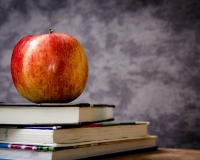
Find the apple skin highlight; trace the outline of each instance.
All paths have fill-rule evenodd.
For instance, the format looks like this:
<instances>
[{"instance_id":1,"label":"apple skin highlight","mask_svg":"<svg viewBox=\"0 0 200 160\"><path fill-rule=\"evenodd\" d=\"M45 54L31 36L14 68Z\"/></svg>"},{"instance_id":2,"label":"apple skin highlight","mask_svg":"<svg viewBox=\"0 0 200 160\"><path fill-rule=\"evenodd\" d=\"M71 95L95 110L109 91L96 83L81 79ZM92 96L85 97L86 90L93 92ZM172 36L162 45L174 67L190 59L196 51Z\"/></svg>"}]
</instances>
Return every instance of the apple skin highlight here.
<instances>
[{"instance_id":1,"label":"apple skin highlight","mask_svg":"<svg viewBox=\"0 0 200 160\"><path fill-rule=\"evenodd\" d=\"M88 62L86 54L82 45L72 36L68 34L60 33L54 33L50 32L49 34L44 34L33 36L27 36L23 38L18 42L14 48L11 59L11 73L14 84L17 90L23 97L32 102L37 103L49 103L70 102L74 100L81 95L86 85L88 77Z\"/></svg>"}]
</instances>

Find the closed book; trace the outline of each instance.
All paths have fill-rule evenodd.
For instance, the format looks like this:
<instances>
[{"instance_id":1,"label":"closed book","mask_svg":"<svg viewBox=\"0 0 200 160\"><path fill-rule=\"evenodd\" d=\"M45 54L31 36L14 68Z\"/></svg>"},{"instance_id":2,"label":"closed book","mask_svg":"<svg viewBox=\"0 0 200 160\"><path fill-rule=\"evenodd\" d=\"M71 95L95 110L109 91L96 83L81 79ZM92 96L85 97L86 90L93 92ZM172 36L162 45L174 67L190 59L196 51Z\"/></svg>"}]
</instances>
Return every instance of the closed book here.
<instances>
[{"instance_id":1,"label":"closed book","mask_svg":"<svg viewBox=\"0 0 200 160\"><path fill-rule=\"evenodd\" d=\"M89 158L94 159L98 157L104 156L105 157L110 155L111 154L119 154L119 153L135 151L144 149L145 150L152 149L156 149L157 148L156 139L157 141L157 136L147 136L149 137L137 138L128 138L99 141L87 142L82 143L66 144L62 144L61 146L57 145L58 146L52 145L50 144L45 146L38 144L32 145L34 144L12 144L0 143L0 154L2 158L8 158L18 160L57 160L80 159L87 159Z\"/></svg>"},{"instance_id":2,"label":"closed book","mask_svg":"<svg viewBox=\"0 0 200 160\"><path fill-rule=\"evenodd\" d=\"M77 104L63 103L45 103L41 104L29 103L0 103L0 125L58 125L76 124L85 123L111 120L115 119L113 117L114 105L102 104L97 104L81 103Z\"/></svg>"},{"instance_id":3,"label":"closed book","mask_svg":"<svg viewBox=\"0 0 200 160\"><path fill-rule=\"evenodd\" d=\"M44 143L71 143L84 142L98 140L107 140L112 139L125 138L144 137L148 135L148 128L149 122L119 122L113 121L115 122L109 122L97 123L85 125L79 126L81 127L69 128L64 128L70 126L53 126L41 127L21 126L20 128L14 127L16 128L10 127L0 127L0 141L11 142L21 142Z\"/></svg>"}]
</instances>

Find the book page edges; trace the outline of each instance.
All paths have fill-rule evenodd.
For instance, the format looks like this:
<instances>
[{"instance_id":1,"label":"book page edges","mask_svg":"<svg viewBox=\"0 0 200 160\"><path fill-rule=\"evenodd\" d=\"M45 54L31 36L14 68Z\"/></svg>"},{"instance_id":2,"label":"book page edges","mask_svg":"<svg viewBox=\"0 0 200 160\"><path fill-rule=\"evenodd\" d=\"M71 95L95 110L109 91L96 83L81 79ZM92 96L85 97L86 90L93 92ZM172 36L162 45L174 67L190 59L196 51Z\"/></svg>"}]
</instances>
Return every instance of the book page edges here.
<instances>
[{"instance_id":1,"label":"book page edges","mask_svg":"<svg viewBox=\"0 0 200 160\"><path fill-rule=\"evenodd\" d=\"M112 107L90 107L88 108L80 108L79 118L79 122L86 122L99 121L103 120L112 119L114 116L114 108Z\"/></svg>"},{"instance_id":2,"label":"book page edges","mask_svg":"<svg viewBox=\"0 0 200 160\"><path fill-rule=\"evenodd\" d=\"M0 141L0 143L15 144L31 145L40 146L46 146L57 147L61 147L78 146L90 144L107 143L117 143L118 141L122 142L129 141L141 140L146 139L153 139L157 140L158 137L155 135L149 135L147 136L141 137L127 138L123 138L113 139L107 140L91 141L86 142L72 143L67 143L63 144L57 143L37 143L21 142L9 142L9 143L6 141Z\"/></svg>"}]
</instances>

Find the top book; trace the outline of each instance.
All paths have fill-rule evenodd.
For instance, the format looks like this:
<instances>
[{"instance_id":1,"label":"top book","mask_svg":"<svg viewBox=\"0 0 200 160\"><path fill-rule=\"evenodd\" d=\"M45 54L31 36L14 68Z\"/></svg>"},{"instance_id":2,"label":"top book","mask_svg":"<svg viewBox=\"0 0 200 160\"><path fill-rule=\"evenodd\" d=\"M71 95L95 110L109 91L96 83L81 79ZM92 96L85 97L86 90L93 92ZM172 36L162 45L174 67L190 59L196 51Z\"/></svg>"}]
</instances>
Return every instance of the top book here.
<instances>
[{"instance_id":1,"label":"top book","mask_svg":"<svg viewBox=\"0 0 200 160\"><path fill-rule=\"evenodd\" d=\"M80 103L76 104L66 103L43 103L39 104L33 103L6 103L2 102L4 103L0 103L0 125L45 125L43 126L50 125L79 125L83 123L91 123L105 121L114 120L114 111L115 105L103 104L98 104Z\"/></svg>"}]
</instances>

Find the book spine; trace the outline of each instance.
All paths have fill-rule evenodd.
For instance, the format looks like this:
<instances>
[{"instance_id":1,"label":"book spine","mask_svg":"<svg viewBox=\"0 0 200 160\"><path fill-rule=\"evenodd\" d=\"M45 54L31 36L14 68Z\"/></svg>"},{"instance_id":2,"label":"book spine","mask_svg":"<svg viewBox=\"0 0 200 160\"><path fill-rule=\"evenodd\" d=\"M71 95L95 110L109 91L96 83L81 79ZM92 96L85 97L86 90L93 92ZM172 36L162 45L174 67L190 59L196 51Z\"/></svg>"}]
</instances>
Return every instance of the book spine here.
<instances>
[{"instance_id":1,"label":"book spine","mask_svg":"<svg viewBox=\"0 0 200 160\"><path fill-rule=\"evenodd\" d=\"M44 146L38 146L28 145L14 144L5 143L1 143L0 146L0 148L6 148L19 149L26 150L41 151L54 151L55 150L54 147Z\"/></svg>"}]
</instances>

